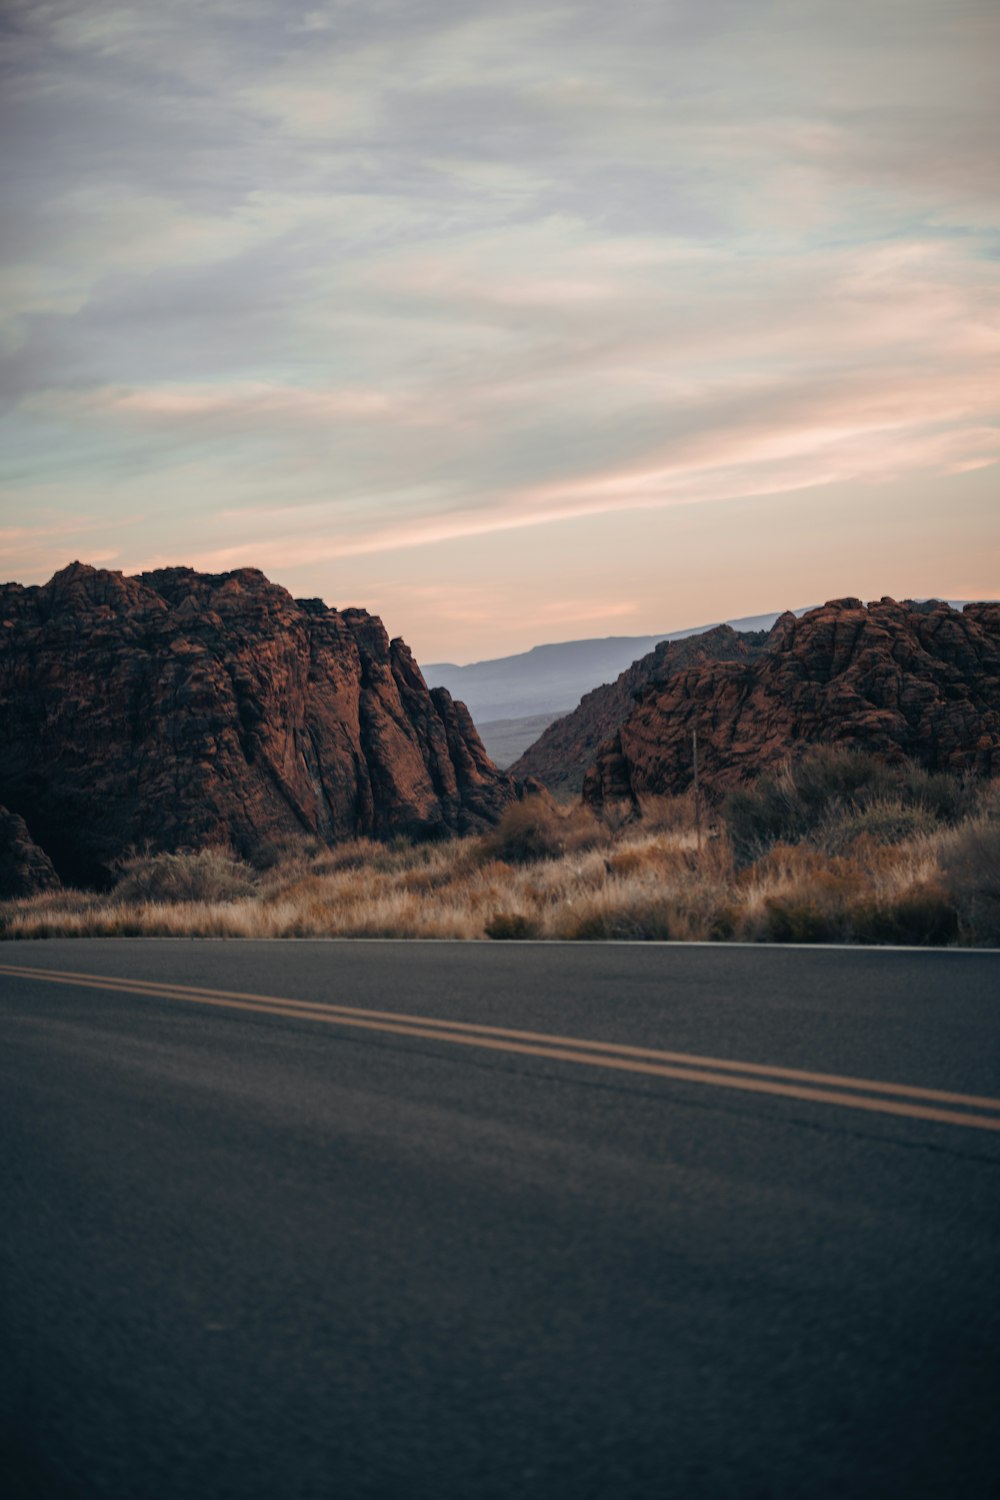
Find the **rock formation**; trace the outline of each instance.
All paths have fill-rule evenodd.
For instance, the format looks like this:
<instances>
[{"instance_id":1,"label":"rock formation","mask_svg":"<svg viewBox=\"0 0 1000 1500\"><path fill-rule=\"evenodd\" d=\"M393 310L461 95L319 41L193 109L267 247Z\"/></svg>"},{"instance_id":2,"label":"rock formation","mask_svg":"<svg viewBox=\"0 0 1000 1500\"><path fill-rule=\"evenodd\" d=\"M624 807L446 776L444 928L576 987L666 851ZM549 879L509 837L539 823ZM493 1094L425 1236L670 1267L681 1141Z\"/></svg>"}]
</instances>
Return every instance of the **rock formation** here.
<instances>
[{"instance_id":1,"label":"rock formation","mask_svg":"<svg viewBox=\"0 0 1000 1500\"><path fill-rule=\"evenodd\" d=\"M33 895L40 891L56 888L61 884L49 857L34 843L22 818L0 805L0 899Z\"/></svg>"},{"instance_id":2,"label":"rock formation","mask_svg":"<svg viewBox=\"0 0 1000 1500\"><path fill-rule=\"evenodd\" d=\"M580 791L586 773L603 743L612 737L634 708L637 697L682 669L714 660L748 661L761 650L768 637L766 631L741 633L724 624L702 633L674 641L660 641L653 650L630 665L613 683L601 685L584 696L576 709L552 723L509 769L518 778L535 777L554 791Z\"/></svg>"},{"instance_id":3,"label":"rock formation","mask_svg":"<svg viewBox=\"0 0 1000 1500\"><path fill-rule=\"evenodd\" d=\"M897 603L888 597L866 606L850 597L828 603L798 619L787 613L773 627L763 652L745 661L716 661L676 673L648 691L598 753L584 783L583 796L592 804L650 794L686 791L692 780L692 731L697 727L702 781L709 795L718 795L816 743L852 746L895 761L906 755L929 769L1000 775L1000 604L969 604L961 613L942 603Z\"/></svg>"},{"instance_id":4,"label":"rock formation","mask_svg":"<svg viewBox=\"0 0 1000 1500\"><path fill-rule=\"evenodd\" d=\"M41 587L0 586L0 800L20 816L65 880L100 883L129 849L169 850L223 843L250 857L261 844L305 832L330 842L356 835L433 835L488 827L514 795L512 782L489 762L467 711L443 689L430 691L404 642L390 641L380 621L361 609L334 610L318 600L297 601L253 568L212 576L176 567L131 577L75 563Z\"/></svg>"}]
</instances>

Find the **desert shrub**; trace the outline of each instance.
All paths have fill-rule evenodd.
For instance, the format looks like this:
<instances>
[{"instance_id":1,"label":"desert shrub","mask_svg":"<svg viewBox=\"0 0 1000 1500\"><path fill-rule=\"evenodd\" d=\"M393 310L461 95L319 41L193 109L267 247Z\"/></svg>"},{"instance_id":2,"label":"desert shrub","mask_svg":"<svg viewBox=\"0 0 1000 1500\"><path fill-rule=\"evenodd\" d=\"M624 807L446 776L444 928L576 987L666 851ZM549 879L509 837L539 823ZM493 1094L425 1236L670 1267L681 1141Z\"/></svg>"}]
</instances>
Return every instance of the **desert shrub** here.
<instances>
[{"instance_id":1,"label":"desert shrub","mask_svg":"<svg viewBox=\"0 0 1000 1500\"><path fill-rule=\"evenodd\" d=\"M604 865L608 874L621 878L645 875L654 878L686 873L690 867L683 851L674 846L658 840L643 840L613 849L605 856Z\"/></svg>"},{"instance_id":2,"label":"desert shrub","mask_svg":"<svg viewBox=\"0 0 1000 1500\"><path fill-rule=\"evenodd\" d=\"M502 889L508 889L513 871L512 866L501 860L491 858L484 861L481 856L474 864L457 863L453 871L456 880L462 889L485 891L498 886Z\"/></svg>"},{"instance_id":3,"label":"desert shrub","mask_svg":"<svg viewBox=\"0 0 1000 1500\"><path fill-rule=\"evenodd\" d=\"M736 860L741 866L751 863L779 842L796 843L809 829L795 785L791 768L786 766L778 774L761 777L752 788L742 788L730 792L724 800L722 812Z\"/></svg>"},{"instance_id":4,"label":"desert shrub","mask_svg":"<svg viewBox=\"0 0 1000 1500\"><path fill-rule=\"evenodd\" d=\"M537 921L526 913L518 911L496 912L486 923L485 932L487 937L494 940L526 940L538 937L540 929Z\"/></svg>"},{"instance_id":5,"label":"desert shrub","mask_svg":"<svg viewBox=\"0 0 1000 1500\"><path fill-rule=\"evenodd\" d=\"M624 878L647 872L658 864L659 851L643 847L628 846L611 853L605 860L605 869L607 874Z\"/></svg>"},{"instance_id":6,"label":"desert shrub","mask_svg":"<svg viewBox=\"0 0 1000 1500\"><path fill-rule=\"evenodd\" d=\"M759 941L811 943L842 940L845 934L847 908L867 894L870 885L866 870L852 859L830 857L810 845L777 844L752 866L739 872L735 887L742 896L742 924L746 936Z\"/></svg>"},{"instance_id":7,"label":"desert shrub","mask_svg":"<svg viewBox=\"0 0 1000 1500\"><path fill-rule=\"evenodd\" d=\"M582 941L616 940L621 941L666 940L672 936L672 914L669 901L646 892L615 891L613 887L562 911L556 926L557 935L565 940Z\"/></svg>"},{"instance_id":8,"label":"desert shrub","mask_svg":"<svg viewBox=\"0 0 1000 1500\"><path fill-rule=\"evenodd\" d=\"M588 805L577 803L561 811L563 822L563 848L565 853L572 855L582 854L589 850L606 845L609 840L609 830Z\"/></svg>"},{"instance_id":9,"label":"desert shrub","mask_svg":"<svg viewBox=\"0 0 1000 1500\"><path fill-rule=\"evenodd\" d=\"M397 883L399 888L406 891L421 894L431 893L450 882L450 871L439 866L424 865L403 868L398 874Z\"/></svg>"},{"instance_id":10,"label":"desert shrub","mask_svg":"<svg viewBox=\"0 0 1000 1500\"><path fill-rule=\"evenodd\" d=\"M783 943L846 942L937 945L955 941L958 934L958 915L954 901L939 880L921 872L929 866L922 856L915 858L912 849L878 843L869 833L855 843L849 856L830 856L812 845L777 845L752 867L741 872L735 886L744 897L737 921L737 929L756 940Z\"/></svg>"},{"instance_id":11,"label":"desert shrub","mask_svg":"<svg viewBox=\"0 0 1000 1500\"><path fill-rule=\"evenodd\" d=\"M849 912L849 935L854 941L879 944L901 944L919 946L938 946L955 942L959 931L959 918L955 905L941 885L924 883L901 893L894 898L859 902Z\"/></svg>"},{"instance_id":12,"label":"desert shrub","mask_svg":"<svg viewBox=\"0 0 1000 1500\"><path fill-rule=\"evenodd\" d=\"M740 909L733 903L724 902L708 912L707 932L703 935L710 941L731 941L739 935L740 925Z\"/></svg>"},{"instance_id":13,"label":"desert shrub","mask_svg":"<svg viewBox=\"0 0 1000 1500\"><path fill-rule=\"evenodd\" d=\"M777 843L758 859L753 866L740 871L737 877L737 886L745 889L757 885L799 892L807 888L814 892L821 890L827 898L834 896L842 900L849 899L862 889L863 874L851 858L830 858L813 846Z\"/></svg>"},{"instance_id":14,"label":"desert shrub","mask_svg":"<svg viewBox=\"0 0 1000 1500\"><path fill-rule=\"evenodd\" d=\"M833 854L846 850L853 838L868 833L891 844L962 818L976 800L975 786L945 773L932 773L905 761L891 766L864 752L840 747L819 747L774 773L761 777L753 787L729 793L722 811L737 861L745 866L779 842L794 844L813 837Z\"/></svg>"},{"instance_id":15,"label":"desert shrub","mask_svg":"<svg viewBox=\"0 0 1000 1500\"><path fill-rule=\"evenodd\" d=\"M797 796L806 813L814 817L824 811L832 804L871 800L891 794L898 778L892 767L869 753L843 746L821 746L812 749L793 765L792 774Z\"/></svg>"},{"instance_id":16,"label":"desert shrub","mask_svg":"<svg viewBox=\"0 0 1000 1500\"><path fill-rule=\"evenodd\" d=\"M983 789L983 783L970 777L958 776L945 772L930 772L910 762L905 762L898 769L899 793L906 805L924 810L938 824L952 825L974 813Z\"/></svg>"},{"instance_id":17,"label":"desert shrub","mask_svg":"<svg viewBox=\"0 0 1000 1500\"><path fill-rule=\"evenodd\" d=\"M511 804L505 811L493 832L485 837L484 844L489 857L516 864L557 857L563 852L563 835L562 818L556 807L544 797L530 796L521 801Z\"/></svg>"},{"instance_id":18,"label":"desert shrub","mask_svg":"<svg viewBox=\"0 0 1000 1500\"><path fill-rule=\"evenodd\" d=\"M1000 944L1000 816L986 816L970 821L953 831L943 843L939 857L945 887L958 909L963 935L974 942Z\"/></svg>"},{"instance_id":19,"label":"desert shrub","mask_svg":"<svg viewBox=\"0 0 1000 1500\"><path fill-rule=\"evenodd\" d=\"M601 806L599 815L601 823L610 835L617 835L636 822L641 815L639 807L628 798L605 801Z\"/></svg>"},{"instance_id":20,"label":"desert shrub","mask_svg":"<svg viewBox=\"0 0 1000 1500\"><path fill-rule=\"evenodd\" d=\"M303 832L297 835L286 835L261 842L251 850L248 857L250 865L257 871L264 872L282 866L307 863L321 855L327 847L317 837Z\"/></svg>"},{"instance_id":21,"label":"desert shrub","mask_svg":"<svg viewBox=\"0 0 1000 1500\"><path fill-rule=\"evenodd\" d=\"M580 804L564 809L542 795L516 805L491 833L443 842L353 840L314 852L308 837L281 845L268 869L257 874L225 850L134 858L123 869L114 892L58 890L0 904L0 936L161 934L248 937L333 935L478 939L659 940L743 939L783 942L1000 943L1000 784L967 785L907 766L865 768L860 759L841 751L810 768L794 767L773 777L751 811L774 815L765 853L735 869L726 826L706 828L697 853L686 798L659 800L640 817L611 832ZM953 827L947 821L969 804L976 815ZM796 838L774 839L774 826L797 829Z\"/></svg>"},{"instance_id":22,"label":"desert shrub","mask_svg":"<svg viewBox=\"0 0 1000 1500\"><path fill-rule=\"evenodd\" d=\"M546 796L532 795L508 806L494 830L484 836L480 848L487 859L498 859L511 864L523 864L546 859L554 859L569 853L579 853L601 841L606 836L589 808L579 805L562 811Z\"/></svg>"},{"instance_id":23,"label":"desert shrub","mask_svg":"<svg viewBox=\"0 0 1000 1500\"><path fill-rule=\"evenodd\" d=\"M773 896L766 899L763 919L756 934L758 940L779 943L818 943L835 941L842 933L842 924L837 913L810 896Z\"/></svg>"},{"instance_id":24,"label":"desert shrub","mask_svg":"<svg viewBox=\"0 0 1000 1500\"><path fill-rule=\"evenodd\" d=\"M137 856L124 863L114 893L116 901L161 903L226 901L250 894L254 886L254 872L248 864L223 849L209 848L200 851Z\"/></svg>"},{"instance_id":25,"label":"desert shrub","mask_svg":"<svg viewBox=\"0 0 1000 1500\"><path fill-rule=\"evenodd\" d=\"M368 838L362 837L345 841L329 847L325 845L310 862L313 872L319 874L331 874L339 871L365 868L371 864L376 854L383 855L385 847Z\"/></svg>"},{"instance_id":26,"label":"desert shrub","mask_svg":"<svg viewBox=\"0 0 1000 1500\"><path fill-rule=\"evenodd\" d=\"M888 791L887 769L872 757L846 749L825 747L813 750L796 763L788 763L777 772L762 776L753 787L732 792L726 799L722 810L736 858L741 865L750 862L779 842L796 844L837 812L856 804L863 791L867 802Z\"/></svg>"},{"instance_id":27,"label":"desert shrub","mask_svg":"<svg viewBox=\"0 0 1000 1500\"><path fill-rule=\"evenodd\" d=\"M818 845L830 855L850 853L862 839L877 845L897 844L920 835L934 832L937 826L937 817L928 807L921 805L907 805L899 797L889 799L881 798L863 807L853 805L834 813L816 830L815 839Z\"/></svg>"},{"instance_id":28,"label":"desert shrub","mask_svg":"<svg viewBox=\"0 0 1000 1500\"><path fill-rule=\"evenodd\" d=\"M677 796L657 795L644 795L639 800L639 825L643 833L670 833L686 831L694 828L696 823L695 801L692 791ZM707 827L707 817L703 808L703 816Z\"/></svg>"},{"instance_id":29,"label":"desert shrub","mask_svg":"<svg viewBox=\"0 0 1000 1500\"><path fill-rule=\"evenodd\" d=\"M364 861L366 869L387 873L416 868L426 864L435 857L439 846L438 835L433 839L415 840L405 835L396 835L387 841L371 840L369 852Z\"/></svg>"}]
</instances>

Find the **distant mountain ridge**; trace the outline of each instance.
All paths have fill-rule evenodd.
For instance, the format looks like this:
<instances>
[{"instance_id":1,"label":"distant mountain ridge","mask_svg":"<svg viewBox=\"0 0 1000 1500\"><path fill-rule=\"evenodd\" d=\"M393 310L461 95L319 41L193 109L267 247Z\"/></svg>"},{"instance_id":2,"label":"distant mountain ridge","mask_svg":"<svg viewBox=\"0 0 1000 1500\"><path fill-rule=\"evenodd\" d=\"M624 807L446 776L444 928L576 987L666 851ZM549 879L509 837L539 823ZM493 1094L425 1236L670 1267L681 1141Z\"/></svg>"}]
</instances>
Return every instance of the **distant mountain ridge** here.
<instances>
[{"instance_id":1,"label":"distant mountain ridge","mask_svg":"<svg viewBox=\"0 0 1000 1500\"><path fill-rule=\"evenodd\" d=\"M717 628L717 623L650 635L591 638L533 646L529 651L461 666L451 663L431 663L423 671L430 687L442 686L465 703L477 723L573 710L583 695L613 679L662 641L678 641ZM750 632L770 629L782 612L733 619L723 622L736 631Z\"/></svg>"},{"instance_id":2,"label":"distant mountain ridge","mask_svg":"<svg viewBox=\"0 0 1000 1500\"><path fill-rule=\"evenodd\" d=\"M654 635L592 638L535 646L529 651L461 666L451 663L432 663L424 671L429 684L442 686L468 706L489 756L502 768L521 767L523 758L553 722L574 711L584 697L603 685L613 687L620 675L664 642L678 642L722 628L717 623ZM770 630L783 612L728 619L724 624L740 635ZM784 612L801 618L815 605ZM962 609L968 600L948 600L949 608ZM561 779L559 785L575 784L579 765L568 779ZM584 733L597 733L595 724Z\"/></svg>"}]
</instances>

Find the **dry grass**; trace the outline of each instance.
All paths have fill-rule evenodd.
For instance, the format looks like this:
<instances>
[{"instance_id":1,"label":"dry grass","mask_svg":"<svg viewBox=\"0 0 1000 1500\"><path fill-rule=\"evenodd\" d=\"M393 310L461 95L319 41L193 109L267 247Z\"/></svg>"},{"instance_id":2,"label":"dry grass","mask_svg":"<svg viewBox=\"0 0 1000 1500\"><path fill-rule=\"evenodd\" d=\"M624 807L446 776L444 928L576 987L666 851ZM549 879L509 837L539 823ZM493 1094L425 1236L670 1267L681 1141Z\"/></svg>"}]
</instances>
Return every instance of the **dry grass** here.
<instances>
[{"instance_id":1,"label":"dry grass","mask_svg":"<svg viewBox=\"0 0 1000 1500\"><path fill-rule=\"evenodd\" d=\"M815 790L823 777L813 770L809 819L786 780L768 799L752 833L762 847L748 863L745 804L737 812L742 860L736 858L725 816L715 817L699 851L690 799L659 800L636 815L617 808L601 823L579 806L564 808L536 797L510 810L499 827L487 836L434 844L351 842L330 849L307 840L262 852L252 868L222 851L132 860L110 893L60 891L0 904L0 935L12 938L59 936L388 937L453 939L664 940L965 944L1000 943L1000 786L957 793L915 782L899 791L880 773L872 788L850 767L837 766L835 793L825 798ZM780 799L790 802L790 826L781 838Z\"/></svg>"}]
</instances>

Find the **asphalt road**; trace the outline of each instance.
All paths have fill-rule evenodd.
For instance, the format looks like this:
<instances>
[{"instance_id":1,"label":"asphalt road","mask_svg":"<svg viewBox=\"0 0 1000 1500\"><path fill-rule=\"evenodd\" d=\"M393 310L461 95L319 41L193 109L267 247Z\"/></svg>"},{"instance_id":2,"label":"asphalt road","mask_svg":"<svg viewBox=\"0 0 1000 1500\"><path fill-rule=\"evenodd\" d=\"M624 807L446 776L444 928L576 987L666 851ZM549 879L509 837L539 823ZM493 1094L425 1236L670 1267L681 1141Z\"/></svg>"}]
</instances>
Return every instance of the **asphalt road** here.
<instances>
[{"instance_id":1,"label":"asphalt road","mask_svg":"<svg viewBox=\"0 0 1000 1500\"><path fill-rule=\"evenodd\" d=\"M1000 954L590 945L132 942L0 945L0 1448L6 1497L402 1500L862 1497L1000 1497Z\"/></svg>"}]
</instances>

